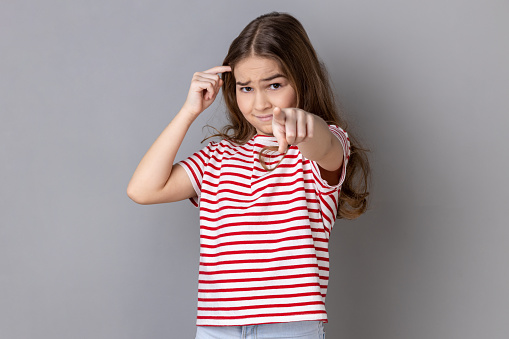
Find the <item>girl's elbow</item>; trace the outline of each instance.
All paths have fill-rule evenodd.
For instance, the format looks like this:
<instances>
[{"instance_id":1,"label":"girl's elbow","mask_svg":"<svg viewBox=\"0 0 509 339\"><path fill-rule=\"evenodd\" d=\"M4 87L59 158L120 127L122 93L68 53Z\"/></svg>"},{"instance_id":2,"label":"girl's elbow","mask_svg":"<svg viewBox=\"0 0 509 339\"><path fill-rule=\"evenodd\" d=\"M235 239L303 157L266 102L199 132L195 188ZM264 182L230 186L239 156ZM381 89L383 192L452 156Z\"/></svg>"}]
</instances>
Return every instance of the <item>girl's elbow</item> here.
<instances>
[{"instance_id":1,"label":"girl's elbow","mask_svg":"<svg viewBox=\"0 0 509 339\"><path fill-rule=\"evenodd\" d=\"M133 201L137 203L142 205L146 205L151 204L146 194L144 194L138 190L133 185L129 184L127 188L127 196Z\"/></svg>"}]
</instances>

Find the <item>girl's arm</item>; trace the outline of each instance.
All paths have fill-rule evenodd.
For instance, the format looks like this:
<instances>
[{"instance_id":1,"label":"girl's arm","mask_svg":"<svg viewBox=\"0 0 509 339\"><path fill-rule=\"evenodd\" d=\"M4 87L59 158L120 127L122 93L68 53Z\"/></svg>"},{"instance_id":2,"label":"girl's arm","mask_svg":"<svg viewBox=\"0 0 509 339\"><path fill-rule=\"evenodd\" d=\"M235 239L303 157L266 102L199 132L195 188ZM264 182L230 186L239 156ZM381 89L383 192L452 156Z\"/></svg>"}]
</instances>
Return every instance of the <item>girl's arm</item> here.
<instances>
[{"instance_id":1,"label":"girl's arm","mask_svg":"<svg viewBox=\"0 0 509 339\"><path fill-rule=\"evenodd\" d=\"M222 80L217 73L232 71L229 66L218 66L203 72L198 72L194 74L186 101L182 108L160 135L145 154L135 171L127 187L127 194L134 201L141 204L150 204L179 201L196 195L188 175L182 167L173 164L178 150L189 128L198 115L211 105L215 99L222 85Z\"/></svg>"},{"instance_id":2,"label":"girl's arm","mask_svg":"<svg viewBox=\"0 0 509 339\"><path fill-rule=\"evenodd\" d=\"M279 143L279 152L284 152L288 145L297 145L303 156L309 160L316 161L320 168L322 176L330 185L334 185L338 183L340 178L344 155L343 148L340 141L332 133L329 129L328 124L321 118L316 115L297 108L291 108L281 109L277 107L274 109L273 128L273 132Z\"/></svg>"}]
</instances>

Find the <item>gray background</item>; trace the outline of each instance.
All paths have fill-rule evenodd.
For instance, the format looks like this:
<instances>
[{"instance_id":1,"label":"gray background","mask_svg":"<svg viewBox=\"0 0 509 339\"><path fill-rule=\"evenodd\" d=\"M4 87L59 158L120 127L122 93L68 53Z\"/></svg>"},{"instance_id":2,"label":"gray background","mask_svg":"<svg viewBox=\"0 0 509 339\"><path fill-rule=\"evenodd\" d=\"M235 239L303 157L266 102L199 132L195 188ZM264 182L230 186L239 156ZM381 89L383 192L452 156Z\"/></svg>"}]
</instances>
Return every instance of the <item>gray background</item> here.
<instances>
[{"instance_id":1,"label":"gray background","mask_svg":"<svg viewBox=\"0 0 509 339\"><path fill-rule=\"evenodd\" d=\"M331 278L327 303L329 315L328 338L382 339L477 338L507 338L509 331L509 279L508 176L509 50L509 4L508 0L448 1L283 1L275 2L203 1L81 1L2 1L0 8L0 337L8 339L48 338L194 338L198 258L198 211L187 201L157 206L138 206L125 195L127 183L142 155L183 104L193 73L220 64L232 39L254 17L273 10L288 11L301 20L331 74L337 94L345 106L350 127L370 147L373 176L372 202L369 212L357 220L337 222L331 240ZM218 101L193 124L179 153L179 160L202 147L201 139L208 134L204 124L222 125L223 103Z\"/></svg>"}]
</instances>

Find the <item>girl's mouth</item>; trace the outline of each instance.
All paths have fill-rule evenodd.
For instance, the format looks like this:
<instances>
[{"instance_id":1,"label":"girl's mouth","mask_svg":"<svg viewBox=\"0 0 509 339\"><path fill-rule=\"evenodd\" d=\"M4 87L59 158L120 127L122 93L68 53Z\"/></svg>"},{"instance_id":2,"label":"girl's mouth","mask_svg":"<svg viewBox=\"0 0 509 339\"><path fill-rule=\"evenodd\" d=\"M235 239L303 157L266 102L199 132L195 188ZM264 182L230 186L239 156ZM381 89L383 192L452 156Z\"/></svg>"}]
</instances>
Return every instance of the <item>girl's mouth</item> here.
<instances>
[{"instance_id":1,"label":"girl's mouth","mask_svg":"<svg viewBox=\"0 0 509 339\"><path fill-rule=\"evenodd\" d=\"M255 117L261 121L268 121L272 120L272 114L268 114L268 115L257 116Z\"/></svg>"}]
</instances>

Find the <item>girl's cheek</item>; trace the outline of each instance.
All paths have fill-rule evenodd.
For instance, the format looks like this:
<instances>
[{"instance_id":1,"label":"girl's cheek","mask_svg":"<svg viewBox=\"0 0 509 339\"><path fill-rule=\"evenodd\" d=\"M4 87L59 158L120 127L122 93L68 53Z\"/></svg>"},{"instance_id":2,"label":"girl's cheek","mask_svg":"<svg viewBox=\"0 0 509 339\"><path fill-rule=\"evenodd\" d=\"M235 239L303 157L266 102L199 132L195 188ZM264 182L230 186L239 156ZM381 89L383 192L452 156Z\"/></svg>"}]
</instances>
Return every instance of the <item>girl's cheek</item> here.
<instances>
[{"instance_id":1,"label":"girl's cheek","mask_svg":"<svg viewBox=\"0 0 509 339\"><path fill-rule=\"evenodd\" d=\"M246 110L245 108L245 104L243 100L241 99L237 99L237 104L240 110L244 115Z\"/></svg>"},{"instance_id":2,"label":"girl's cheek","mask_svg":"<svg viewBox=\"0 0 509 339\"><path fill-rule=\"evenodd\" d=\"M252 96L247 95L244 93L240 93L239 97L238 95L237 98L237 104L242 113L244 113L244 114L249 111L250 103L251 99L252 101Z\"/></svg>"}]
</instances>

